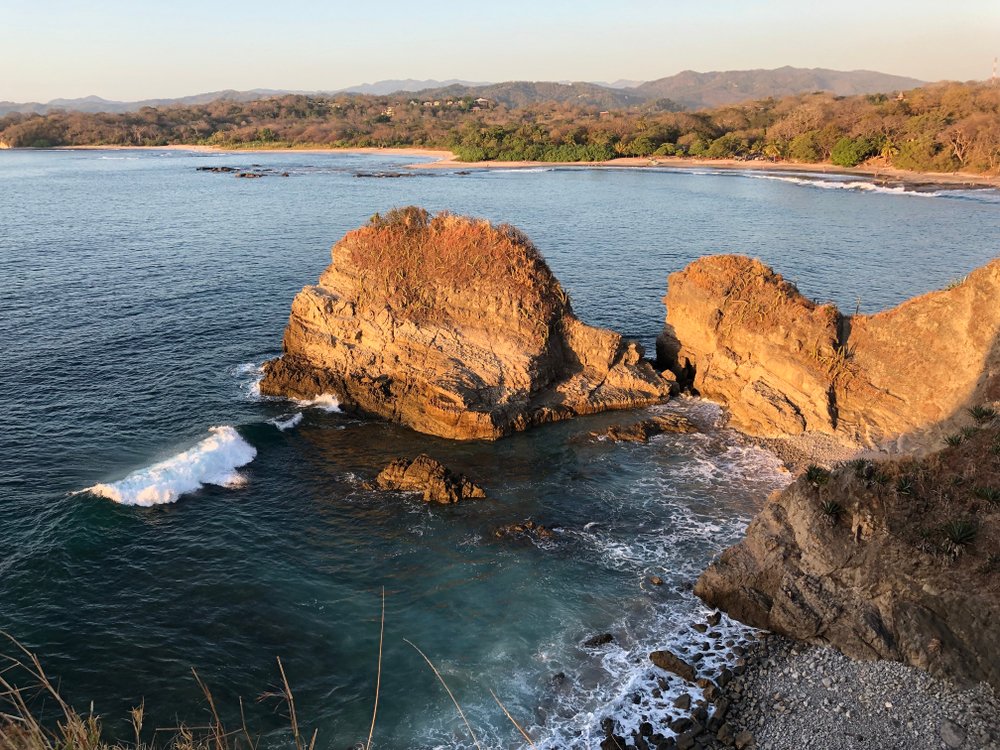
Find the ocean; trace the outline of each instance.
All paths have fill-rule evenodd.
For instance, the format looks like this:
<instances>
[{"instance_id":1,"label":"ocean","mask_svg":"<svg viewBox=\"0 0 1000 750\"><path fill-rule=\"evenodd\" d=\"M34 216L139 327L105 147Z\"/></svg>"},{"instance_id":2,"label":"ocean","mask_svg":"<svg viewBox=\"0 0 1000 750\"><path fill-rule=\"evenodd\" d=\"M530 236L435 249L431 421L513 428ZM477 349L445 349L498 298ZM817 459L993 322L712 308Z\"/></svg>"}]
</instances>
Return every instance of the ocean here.
<instances>
[{"instance_id":1,"label":"ocean","mask_svg":"<svg viewBox=\"0 0 1000 750\"><path fill-rule=\"evenodd\" d=\"M790 481L777 459L721 426L716 405L686 398L652 410L682 412L704 427L698 435L660 435L644 446L593 441L588 433L634 415L603 414L541 428L494 443L454 443L339 412L335 400L306 404L261 399L255 388L262 362L277 355L292 298L328 265L330 245L376 212L412 204L513 223L533 239L568 292L581 319L639 339L650 353L663 323L666 276L703 254L738 252L762 258L814 299L835 302L846 312L875 312L959 278L1000 253L1000 193L988 190L913 192L835 176L661 169L404 170L414 157L350 154L91 151L0 151L0 387L5 396L0 451L0 628L36 651L70 703L102 714L111 733L126 734L125 712L145 700L148 730L206 722L205 701L191 669L210 687L225 719L239 723L239 698L263 748L289 746L285 708L266 696L279 686L278 657L295 695L298 720L322 748L347 748L367 740L375 691L383 588L386 626L375 748L473 748L473 738L415 645L430 658L458 699L482 748L519 748L525 743L492 696L494 692L540 748L596 748L602 719L612 717L626 733L648 718L661 729L679 693L700 691L651 668L648 651L666 646L684 655L711 677L750 633L727 619L704 636L691 629L710 613L691 595L691 584L712 557L737 539L769 493ZM489 499L444 507L365 486L390 459L426 452L485 486ZM497 539L495 527L531 518L557 530L553 540ZM213 165L268 170L259 180L197 170ZM615 639L601 647L584 643L602 632Z\"/></svg>"}]
</instances>

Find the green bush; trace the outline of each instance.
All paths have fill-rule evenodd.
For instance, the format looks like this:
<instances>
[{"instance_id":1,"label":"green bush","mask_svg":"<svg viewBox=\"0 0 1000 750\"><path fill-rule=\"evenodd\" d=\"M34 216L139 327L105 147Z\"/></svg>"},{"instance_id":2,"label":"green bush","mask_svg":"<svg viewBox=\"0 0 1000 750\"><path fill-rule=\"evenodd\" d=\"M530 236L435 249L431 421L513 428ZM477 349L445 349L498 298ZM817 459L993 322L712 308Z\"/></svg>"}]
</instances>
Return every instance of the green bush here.
<instances>
[{"instance_id":1,"label":"green bush","mask_svg":"<svg viewBox=\"0 0 1000 750\"><path fill-rule=\"evenodd\" d=\"M833 164L846 167L853 167L879 153L881 145L877 139L861 137L857 138L843 137L837 141L832 150L830 159Z\"/></svg>"}]
</instances>

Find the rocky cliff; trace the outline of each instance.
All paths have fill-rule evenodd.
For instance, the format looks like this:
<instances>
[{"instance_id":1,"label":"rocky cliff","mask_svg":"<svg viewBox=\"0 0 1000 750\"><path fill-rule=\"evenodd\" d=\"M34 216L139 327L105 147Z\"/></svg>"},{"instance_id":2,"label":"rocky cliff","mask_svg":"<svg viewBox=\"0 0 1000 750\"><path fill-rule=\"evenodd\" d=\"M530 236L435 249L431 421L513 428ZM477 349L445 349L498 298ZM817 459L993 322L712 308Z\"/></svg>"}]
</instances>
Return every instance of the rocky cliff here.
<instances>
[{"instance_id":1,"label":"rocky cliff","mask_svg":"<svg viewBox=\"0 0 1000 750\"><path fill-rule=\"evenodd\" d=\"M261 390L266 395L306 398L332 392L347 406L401 423L430 434L459 439L493 439L538 424L587 413L648 405L667 399L671 385L644 360L641 346L615 333L585 325L574 316L568 298L532 243L514 227L445 214L432 217L420 209L408 208L373 218L369 225L349 233L333 247L332 262L315 286L306 286L294 299L280 358L266 364Z\"/></svg>"},{"instance_id":2,"label":"rocky cliff","mask_svg":"<svg viewBox=\"0 0 1000 750\"><path fill-rule=\"evenodd\" d=\"M743 622L807 641L832 644L853 658L900 660L962 682L985 680L1000 689L1000 504L1000 433L992 406L973 409L980 425L967 413L965 431L955 434L943 451L926 457L874 464L860 459L831 472L813 467L788 488L771 499L749 526L745 540L723 553L698 580L694 593Z\"/></svg>"},{"instance_id":3,"label":"rocky cliff","mask_svg":"<svg viewBox=\"0 0 1000 750\"><path fill-rule=\"evenodd\" d=\"M670 277L665 303L668 311L665 330L658 342L659 363L706 397L725 403L734 427L768 438L814 432L834 435L845 442L904 451L937 444L969 405L1000 397L1000 259L975 271L957 286L918 297L888 311L870 316L844 316L833 305L818 305L802 296L795 286L758 261L740 256L713 256L700 259Z\"/></svg>"}]
</instances>

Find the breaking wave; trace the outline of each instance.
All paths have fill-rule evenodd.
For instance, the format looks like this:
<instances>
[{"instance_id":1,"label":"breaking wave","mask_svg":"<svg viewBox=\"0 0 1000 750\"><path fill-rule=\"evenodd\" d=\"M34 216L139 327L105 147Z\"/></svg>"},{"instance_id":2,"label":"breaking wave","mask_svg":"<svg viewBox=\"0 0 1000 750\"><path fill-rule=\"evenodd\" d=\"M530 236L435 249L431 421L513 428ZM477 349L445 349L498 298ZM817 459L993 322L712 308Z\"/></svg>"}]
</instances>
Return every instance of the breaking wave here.
<instances>
[{"instance_id":1,"label":"breaking wave","mask_svg":"<svg viewBox=\"0 0 1000 750\"><path fill-rule=\"evenodd\" d=\"M82 490L124 505L149 506L175 502L181 495L197 491L207 484L233 488L241 486L247 481L236 469L251 462L256 457L257 450L242 438L233 426L210 427L210 435L191 448L166 460L133 472L121 480L110 483L99 483Z\"/></svg>"},{"instance_id":2,"label":"breaking wave","mask_svg":"<svg viewBox=\"0 0 1000 750\"><path fill-rule=\"evenodd\" d=\"M283 432L295 427L302 421L303 417L302 412L296 412L290 415L285 415L269 420L269 423L276 427L279 430Z\"/></svg>"}]
</instances>

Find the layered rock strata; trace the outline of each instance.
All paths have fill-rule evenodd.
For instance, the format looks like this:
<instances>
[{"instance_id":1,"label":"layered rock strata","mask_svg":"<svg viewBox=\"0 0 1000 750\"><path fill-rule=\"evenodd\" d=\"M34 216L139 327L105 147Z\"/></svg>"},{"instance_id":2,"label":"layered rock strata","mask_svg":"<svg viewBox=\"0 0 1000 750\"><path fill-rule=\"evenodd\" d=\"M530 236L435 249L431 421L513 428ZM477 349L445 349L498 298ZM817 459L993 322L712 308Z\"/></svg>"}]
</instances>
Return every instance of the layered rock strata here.
<instances>
[{"instance_id":1,"label":"layered rock strata","mask_svg":"<svg viewBox=\"0 0 1000 750\"><path fill-rule=\"evenodd\" d=\"M672 370L683 384L729 407L732 426L761 437L782 437L812 432L830 434L852 444L887 447L901 452L936 444L969 405L1000 397L1000 259L991 262L949 289L926 294L887 311L869 316L844 316L832 305L819 305L803 297L793 285L758 261L740 256L713 256L700 259L669 277L666 327L658 342L659 364Z\"/></svg>"},{"instance_id":2,"label":"layered rock strata","mask_svg":"<svg viewBox=\"0 0 1000 750\"><path fill-rule=\"evenodd\" d=\"M637 407L666 401L671 385L643 359L643 348L613 332L585 325L574 316L569 299L532 243L513 227L444 214L433 217L412 207L373 218L369 225L349 233L333 247L332 262L315 286L306 286L294 299L280 358L267 363L260 391L266 395L307 399L333 392L346 406L398 422L423 432L455 439L493 439L542 423L605 410Z\"/></svg>"}]
</instances>

